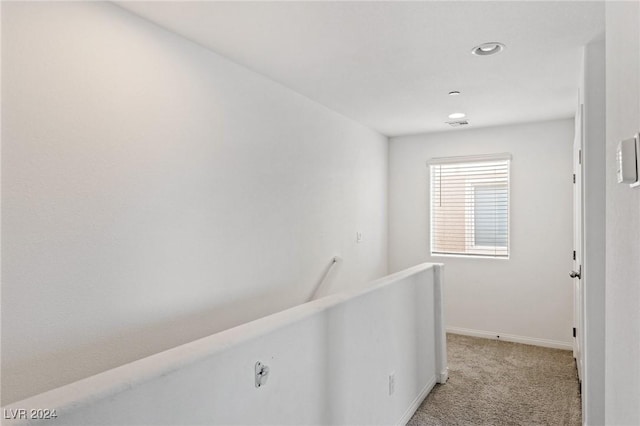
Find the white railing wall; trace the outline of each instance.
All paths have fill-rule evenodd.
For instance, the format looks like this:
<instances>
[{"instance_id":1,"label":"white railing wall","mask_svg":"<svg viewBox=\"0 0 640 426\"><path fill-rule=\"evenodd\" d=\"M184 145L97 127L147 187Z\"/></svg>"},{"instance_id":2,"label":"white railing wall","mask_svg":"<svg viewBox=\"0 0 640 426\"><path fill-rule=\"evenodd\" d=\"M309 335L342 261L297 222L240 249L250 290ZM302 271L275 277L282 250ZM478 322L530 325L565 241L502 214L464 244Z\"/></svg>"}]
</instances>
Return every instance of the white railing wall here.
<instances>
[{"instance_id":1,"label":"white railing wall","mask_svg":"<svg viewBox=\"0 0 640 426\"><path fill-rule=\"evenodd\" d=\"M365 290L325 297L154 355L15 403L3 408L3 424L92 425L119 425L310 424L405 424L436 382L446 382L447 368L442 289L442 264L423 264L372 282ZM259 388L255 386L255 365L258 360L269 367L268 381ZM31 409L56 410L57 419L47 421L31 419ZM393 390L390 386L390 376L394 378Z\"/></svg>"}]
</instances>

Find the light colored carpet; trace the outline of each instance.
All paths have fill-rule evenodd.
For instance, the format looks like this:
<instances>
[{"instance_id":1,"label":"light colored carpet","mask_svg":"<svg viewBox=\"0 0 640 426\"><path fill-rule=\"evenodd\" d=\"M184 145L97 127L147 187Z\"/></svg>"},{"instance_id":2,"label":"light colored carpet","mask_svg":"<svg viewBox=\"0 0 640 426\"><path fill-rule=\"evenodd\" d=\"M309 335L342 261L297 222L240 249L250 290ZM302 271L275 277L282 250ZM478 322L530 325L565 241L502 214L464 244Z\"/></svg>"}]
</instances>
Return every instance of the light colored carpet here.
<instances>
[{"instance_id":1,"label":"light colored carpet","mask_svg":"<svg viewBox=\"0 0 640 426\"><path fill-rule=\"evenodd\" d=\"M447 338L448 349L449 380L443 385L437 384L409 422L409 426L428 425L581 425L581 402L576 368L571 351L562 350L449 334Z\"/></svg>"}]
</instances>

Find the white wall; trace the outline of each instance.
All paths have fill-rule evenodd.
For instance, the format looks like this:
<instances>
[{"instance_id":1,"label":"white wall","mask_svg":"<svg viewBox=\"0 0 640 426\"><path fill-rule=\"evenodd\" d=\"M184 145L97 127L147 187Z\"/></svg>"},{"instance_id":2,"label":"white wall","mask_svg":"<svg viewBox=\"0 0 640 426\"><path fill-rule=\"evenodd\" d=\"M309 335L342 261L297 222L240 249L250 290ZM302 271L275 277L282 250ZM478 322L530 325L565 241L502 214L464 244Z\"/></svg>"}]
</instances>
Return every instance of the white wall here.
<instances>
[{"instance_id":1,"label":"white wall","mask_svg":"<svg viewBox=\"0 0 640 426\"><path fill-rule=\"evenodd\" d=\"M393 138L390 142L389 171L389 266L393 272L424 261L442 262L447 265L446 302L447 327L457 327L459 332L505 336L510 339L551 346L571 348L572 336L572 282L568 274L572 267L572 161L573 119L538 123L457 131ZM427 159L438 157L499 153L512 153L510 225L511 251L509 260L468 258L430 257L429 193Z\"/></svg>"},{"instance_id":2,"label":"white wall","mask_svg":"<svg viewBox=\"0 0 640 426\"><path fill-rule=\"evenodd\" d=\"M582 75L580 82L580 101L584 109L582 156L582 197L583 239L582 243L583 263L581 285L584 290L584 332L580 335L583 339L584 364L582 379L582 393L583 421L590 425L602 425L605 421L605 402L604 398L605 386L605 228L606 224L605 211L605 48L603 39L585 45L584 52Z\"/></svg>"},{"instance_id":3,"label":"white wall","mask_svg":"<svg viewBox=\"0 0 640 426\"><path fill-rule=\"evenodd\" d=\"M43 407L56 410L57 418L46 424L79 425L253 425L257 424L272 425L389 425L406 423L434 384L444 379L438 374L446 371L446 341L441 310L441 267L436 265L423 264L372 283L366 289L323 298L163 352L5 407L6 412ZM257 360L270 368L266 385L255 388L254 367ZM395 391L389 394L389 376L395 372ZM19 420L6 422L6 426L33 423Z\"/></svg>"},{"instance_id":4,"label":"white wall","mask_svg":"<svg viewBox=\"0 0 640 426\"><path fill-rule=\"evenodd\" d=\"M616 168L615 155L618 142L640 132L640 4L636 2L606 2L606 216L606 368L605 381L606 425L640 425L640 322L640 188L632 189L616 182Z\"/></svg>"},{"instance_id":5,"label":"white wall","mask_svg":"<svg viewBox=\"0 0 640 426\"><path fill-rule=\"evenodd\" d=\"M305 301L334 254L344 258L330 281L332 290L354 287L387 273L387 139L283 87L108 3L2 3L2 169L3 234L2 239L2 404L14 401ZM363 243L355 244L356 231L363 232Z\"/></svg>"}]
</instances>

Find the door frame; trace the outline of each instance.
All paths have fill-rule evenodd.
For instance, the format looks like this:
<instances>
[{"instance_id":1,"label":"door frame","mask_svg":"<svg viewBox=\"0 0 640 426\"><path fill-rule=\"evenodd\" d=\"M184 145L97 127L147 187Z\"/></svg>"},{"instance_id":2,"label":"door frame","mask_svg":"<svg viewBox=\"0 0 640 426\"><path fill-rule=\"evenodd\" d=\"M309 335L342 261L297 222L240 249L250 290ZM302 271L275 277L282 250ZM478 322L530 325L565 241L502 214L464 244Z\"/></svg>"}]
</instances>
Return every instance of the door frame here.
<instances>
[{"instance_id":1,"label":"door frame","mask_svg":"<svg viewBox=\"0 0 640 426\"><path fill-rule=\"evenodd\" d=\"M583 212L582 183L583 178L582 173L582 152L584 131L583 126L583 115L584 105L579 102L575 118L575 129L573 151L573 260L573 271L582 272L583 247ZM574 329L573 352L578 372L578 378L582 383L584 363L584 295L581 277L578 276L573 279L573 325Z\"/></svg>"},{"instance_id":2,"label":"door frame","mask_svg":"<svg viewBox=\"0 0 640 426\"><path fill-rule=\"evenodd\" d=\"M583 423L587 425L601 425L606 423L605 410L605 242L606 213L605 208L606 169L605 148L605 40L600 40L587 44L584 49L583 76L581 83L583 111L582 118L583 123L582 170L582 256L582 276L581 283L584 300L583 304L582 361L582 415Z\"/></svg>"}]
</instances>

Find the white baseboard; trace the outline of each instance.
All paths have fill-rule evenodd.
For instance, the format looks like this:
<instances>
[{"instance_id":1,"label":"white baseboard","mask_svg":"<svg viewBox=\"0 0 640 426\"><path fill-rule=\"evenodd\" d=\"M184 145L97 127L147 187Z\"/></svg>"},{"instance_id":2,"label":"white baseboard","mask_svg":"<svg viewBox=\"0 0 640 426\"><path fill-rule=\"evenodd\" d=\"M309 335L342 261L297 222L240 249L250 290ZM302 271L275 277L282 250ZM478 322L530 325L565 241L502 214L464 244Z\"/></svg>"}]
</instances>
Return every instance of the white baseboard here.
<instances>
[{"instance_id":1,"label":"white baseboard","mask_svg":"<svg viewBox=\"0 0 640 426\"><path fill-rule=\"evenodd\" d=\"M566 342L544 339L527 337L480 330L467 329L456 327L447 327L446 330L449 333L476 337L492 339L537 346L567 350L573 350L573 346L571 342Z\"/></svg>"},{"instance_id":2,"label":"white baseboard","mask_svg":"<svg viewBox=\"0 0 640 426\"><path fill-rule=\"evenodd\" d=\"M396 424L400 426L405 426L415 413L423 401L435 385L436 383L436 378L434 375L414 400L405 412L401 418Z\"/></svg>"}]
</instances>

